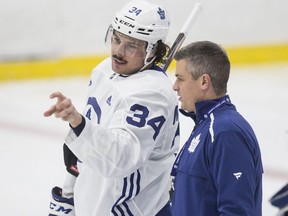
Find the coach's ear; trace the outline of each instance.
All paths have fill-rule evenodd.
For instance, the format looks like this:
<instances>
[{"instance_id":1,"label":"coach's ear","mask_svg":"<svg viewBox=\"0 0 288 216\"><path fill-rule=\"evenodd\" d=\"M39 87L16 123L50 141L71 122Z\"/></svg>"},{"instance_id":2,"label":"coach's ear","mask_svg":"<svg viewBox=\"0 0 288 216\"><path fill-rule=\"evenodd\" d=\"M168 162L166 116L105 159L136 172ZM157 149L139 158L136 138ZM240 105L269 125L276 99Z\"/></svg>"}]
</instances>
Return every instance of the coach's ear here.
<instances>
[{"instance_id":1,"label":"coach's ear","mask_svg":"<svg viewBox=\"0 0 288 216\"><path fill-rule=\"evenodd\" d=\"M222 95L217 95L217 93L216 93L213 85L212 80L210 75L205 73L206 74L201 75L198 79L199 79L200 87L201 90L203 94L203 99L209 99L216 98Z\"/></svg>"},{"instance_id":2,"label":"coach's ear","mask_svg":"<svg viewBox=\"0 0 288 216\"><path fill-rule=\"evenodd\" d=\"M211 80L210 75L206 74L203 74L203 75L199 77L199 80L201 87L202 90L206 91L210 88L212 87L213 88Z\"/></svg>"}]
</instances>

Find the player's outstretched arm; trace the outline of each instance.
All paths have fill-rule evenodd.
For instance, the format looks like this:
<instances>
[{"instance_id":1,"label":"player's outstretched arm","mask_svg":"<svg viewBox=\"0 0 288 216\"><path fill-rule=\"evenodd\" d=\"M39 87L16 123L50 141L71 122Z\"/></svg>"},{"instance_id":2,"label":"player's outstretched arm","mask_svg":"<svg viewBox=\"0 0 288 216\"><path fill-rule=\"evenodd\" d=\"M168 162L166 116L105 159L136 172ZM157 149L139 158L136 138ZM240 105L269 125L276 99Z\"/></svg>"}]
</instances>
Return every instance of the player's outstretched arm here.
<instances>
[{"instance_id":1,"label":"player's outstretched arm","mask_svg":"<svg viewBox=\"0 0 288 216\"><path fill-rule=\"evenodd\" d=\"M52 105L48 110L44 112L44 116L47 117L48 117L54 114L54 115L56 118L60 118L64 121L65 121L69 122L72 127L74 128L78 126L82 121L82 117L81 115L76 109L72 103L71 99L70 99L66 97L60 92L55 92L50 95L50 99L58 98L56 104Z\"/></svg>"}]
</instances>

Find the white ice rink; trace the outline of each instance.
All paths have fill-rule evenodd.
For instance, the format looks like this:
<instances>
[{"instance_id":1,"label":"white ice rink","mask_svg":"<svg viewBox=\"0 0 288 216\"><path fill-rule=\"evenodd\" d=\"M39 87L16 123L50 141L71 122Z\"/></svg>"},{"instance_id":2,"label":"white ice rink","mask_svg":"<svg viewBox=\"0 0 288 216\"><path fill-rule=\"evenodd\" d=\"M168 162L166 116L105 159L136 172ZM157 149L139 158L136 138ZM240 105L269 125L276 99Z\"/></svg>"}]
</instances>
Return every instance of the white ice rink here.
<instances>
[{"instance_id":1,"label":"white ice rink","mask_svg":"<svg viewBox=\"0 0 288 216\"><path fill-rule=\"evenodd\" d=\"M15 81L0 83L0 155L1 175L0 182L2 186L0 194L0 216L47 216L51 188L56 185L62 186L65 170L62 154L62 146L65 135L68 129L68 124L58 119L43 117L43 112L49 108L55 101L48 98L53 91L61 91L72 99L79 110L83 109L86 90L86 84L88 84L88 77L77 77L79 78L23 81ZM288 94L288 65L270 65L266 66L232 68L230 80L228 88L231 99L243 116L250 122L256 133L260 144L264 166L263 195L263 216L274 216L278 210L271 206L268 201L270 197L288 181ZM181 142L183 143L189 135L193 124L192 120L181 117ZM175 75L170 73L172 81Z\"/></svg>"}]
</instances>

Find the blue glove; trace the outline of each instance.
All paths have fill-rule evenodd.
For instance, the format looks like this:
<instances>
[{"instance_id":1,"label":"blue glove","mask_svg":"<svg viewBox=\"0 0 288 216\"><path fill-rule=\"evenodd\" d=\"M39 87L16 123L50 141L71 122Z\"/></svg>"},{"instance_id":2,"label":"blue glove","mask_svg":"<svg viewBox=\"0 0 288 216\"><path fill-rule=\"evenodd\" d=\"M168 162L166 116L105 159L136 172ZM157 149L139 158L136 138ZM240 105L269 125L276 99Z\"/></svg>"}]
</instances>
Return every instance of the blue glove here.
<instances>
[{"instance_id":1,"label":"blue glove","mask_svg":"<svg viewBox=\"0 0 288 216\"><path fill-rule=\"evenodd\" d=\"M52 195L49 208L49 215L47 216L74 216L74 202L73 198L68 198L62 197L62 189L59 187L54 187L52 190Z\"/></svg>"},{"instance_id":2,"label":"blue glove","mask_svg":"<svg viewBox=\"0 0 288 216\"><path fill-rule=\"evenodd\" d=\"M288 183L284 186L269 199L271 200L269 200L272 205L279 208L279 214L278 212L277 216L288 216Z\"/></svg>"},{"instance_id":3,"label":"blue glove","mask_svg":"<svg viewBox=\"0 0 288 216\"><path fill-rule=\"evenodd\" d=\"M275 194L271 197L270 202L273 206L280 208L282 208L286 206L287 204L288 206L288 183L283 187Z\"/></svg>"}]
</instances>

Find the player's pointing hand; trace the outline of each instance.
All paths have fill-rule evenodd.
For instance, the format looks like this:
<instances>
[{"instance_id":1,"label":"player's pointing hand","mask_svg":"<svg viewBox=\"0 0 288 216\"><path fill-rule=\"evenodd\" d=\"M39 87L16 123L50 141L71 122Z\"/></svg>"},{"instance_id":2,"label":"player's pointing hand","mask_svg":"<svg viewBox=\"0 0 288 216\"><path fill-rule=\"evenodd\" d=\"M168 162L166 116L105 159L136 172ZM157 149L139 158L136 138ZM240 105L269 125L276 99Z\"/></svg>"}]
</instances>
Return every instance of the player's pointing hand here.
<instances>
[{"instance_id":1,"label":"player's pointing hand","mask_svg":"<svg viewBox=\"0 0 288 216\"><path fill-rule=\"evenodd\" d=\"M45 112L44 111L44 116L47 117L48 117L54 114L54 115L56 118L60 118L64 121L68 121L72 127L77 127L82 121L82 117L81 115L76 109L72 103L71 99L70 99L66 97L60 92L55 92L50 95L50 99L58 98L57 99L57 103L50 107L50 109Z\"/></svg>"}]
</instances>

